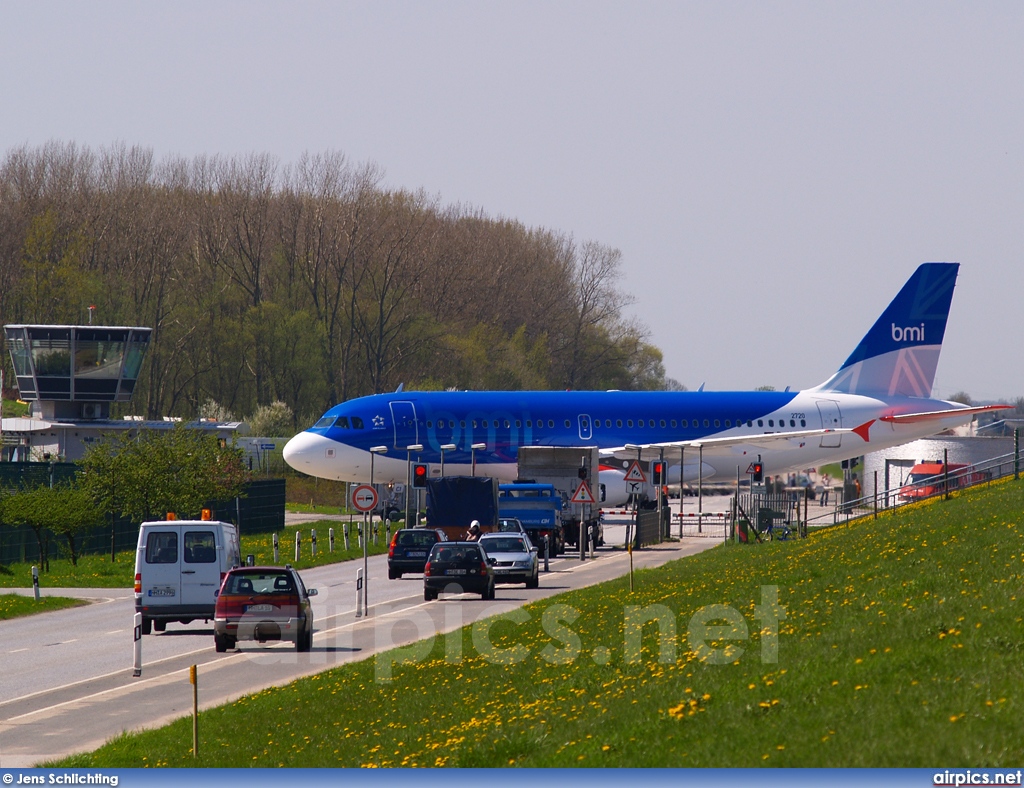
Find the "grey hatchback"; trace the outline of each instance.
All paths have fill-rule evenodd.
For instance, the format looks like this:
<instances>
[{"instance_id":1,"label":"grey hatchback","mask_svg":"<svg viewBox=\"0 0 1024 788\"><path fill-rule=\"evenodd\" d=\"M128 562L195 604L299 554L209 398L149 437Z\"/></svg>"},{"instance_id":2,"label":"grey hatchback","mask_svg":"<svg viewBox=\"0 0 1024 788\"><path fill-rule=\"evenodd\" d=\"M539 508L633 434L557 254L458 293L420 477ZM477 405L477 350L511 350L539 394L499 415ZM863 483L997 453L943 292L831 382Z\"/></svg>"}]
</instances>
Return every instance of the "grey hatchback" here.
<instances>
[{"instance_id":1,"label":"grey hatchback","mask_svg":"<svg viewBox=\"0 0 1024 788\"><path fill-rule=\"evenodd\" d=\"M496 583L525 583L527 588L537 588L539 584L539 567L537 550L524 534L508 533L490 533L482 536L479 542L492 562Z\"/></svg>"}]
</instances>

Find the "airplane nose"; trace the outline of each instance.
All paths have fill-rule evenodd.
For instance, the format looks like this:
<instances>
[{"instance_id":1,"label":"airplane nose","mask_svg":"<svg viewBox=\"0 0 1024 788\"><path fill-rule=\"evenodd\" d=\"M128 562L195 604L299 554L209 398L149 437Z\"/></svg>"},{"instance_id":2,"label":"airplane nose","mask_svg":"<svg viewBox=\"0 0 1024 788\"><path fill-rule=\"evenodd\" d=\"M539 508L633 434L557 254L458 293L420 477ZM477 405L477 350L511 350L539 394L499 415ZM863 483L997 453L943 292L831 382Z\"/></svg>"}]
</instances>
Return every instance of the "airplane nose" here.
<instances>
[{"instance_id":1,"label":"airplane nose","mask_svg":"<svg viewBox=\"0 0 1024 788\"><path fill-rule=\"evenodd\" d=\"M322 436L307 432L301 432L288 441L283 450L283 458L290 467L301 472L309 473L326 458L326 450L332 442Z\"/></svg>"}]
</instances>

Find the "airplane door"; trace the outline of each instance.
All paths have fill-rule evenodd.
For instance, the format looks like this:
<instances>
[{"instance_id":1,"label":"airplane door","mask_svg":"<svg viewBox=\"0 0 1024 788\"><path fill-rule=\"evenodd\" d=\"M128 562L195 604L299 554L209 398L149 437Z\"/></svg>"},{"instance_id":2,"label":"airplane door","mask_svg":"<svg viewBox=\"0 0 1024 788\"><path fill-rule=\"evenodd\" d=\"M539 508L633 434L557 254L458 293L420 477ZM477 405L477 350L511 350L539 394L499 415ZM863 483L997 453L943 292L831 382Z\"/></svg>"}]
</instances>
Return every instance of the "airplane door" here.
<instances>
[{"instance_id":1,"label":"airplane door","mask_svg":"<svg viewBox=\"0 0 1024 788\"><path fill-rule=\"evenodd\" d=\"M591 420L588 415L582 414L578 416L579 434L580 439L584 441L588 441L592 439L592 425Z\"/></svg>"},{"instance_id":2,"label":"airplane door","mask_svg":"<svg viewBox=\"0 0 1024 788\"><path fill-rule=\"evenodd\" d=\"M410 445L419 444L418 431L414 403L410 401L392 401L390 406L394 427L394 448L404 450Z\"/></svg>"},{"instance_id":3,"label":"airplane door","mask_svg":"<svg viewBox=\"0 0 1024 788\"><path fill-rule=\"evenodd\" d=\"M841 413L837 402L828 400L820 400L816 402L822 422L822 429L840 429L842 426ZM820 443L820 447L825 448L837 448L841 446L842 434L828 434L822 436Z\"/></svg>"}]
</instances>

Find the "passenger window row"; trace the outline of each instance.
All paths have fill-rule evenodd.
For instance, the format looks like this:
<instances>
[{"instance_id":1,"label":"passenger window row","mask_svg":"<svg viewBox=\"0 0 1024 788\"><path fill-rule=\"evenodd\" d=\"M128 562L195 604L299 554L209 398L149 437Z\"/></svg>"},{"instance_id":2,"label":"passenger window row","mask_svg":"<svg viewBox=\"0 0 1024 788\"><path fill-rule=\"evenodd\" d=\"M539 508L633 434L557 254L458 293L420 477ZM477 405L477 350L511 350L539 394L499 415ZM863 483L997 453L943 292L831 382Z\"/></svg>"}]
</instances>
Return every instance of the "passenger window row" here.
<instances>
[{"instance_id":1,"label":"passenger window row","mask_svg":"<svg viewBox=\"0 0 1024 788\"><path fill-rule=\"evenodd\" d=\"M656 419L615 419L614 424L615 428L655 428ZM483 420L471 420L471 428L511 428L510 420ZM659 419L657 425L661 428L669 427L688 429L691 425L691 419ZM723 428L723 419L692 419L693 428L706 427ZM613 419L594 419L593 423L594 429L613 428ZM439 419L436 423L436 429L456 429L456 422L452 420ZM546 425L543 419L525 421L526 428L542 428ZM732 419L724 419L724 428L732 428L734 423ZM735 419L735 427L744 426L744 419ZM786 419L778 419L778 427L786 427ZM467 421L463 420L458 423L461 429L467 429ZM769 428L777 424L775 418L767 420ZM426 421L427 429L433 429L435 425L433 421ZM795 428L797 424L796 419L789 419L789 426ZM563 422L566 428L571 428L572 424L571 420L567 419ZM548 428L554 428L554 420L549 419L546 423ZM800 418L799 427L806 428L806 420ZM757 422L758 427L765 427L765 421L761 418ZM515 420L516 429L522 428L522 420ZM753 421L748 419L745 423L747 427L753 427Z\"/></svg>"},{"instance_id":2,"label":"passenger window row","mask_svg":"<svg viewBox=\"0 0 1024 788\"><path fill-rule=\"evenodd\" d=\"M364 421L358 416L323 417L314 425L312 429L326 429L333 426L345 429L364 429ZM461 419L458 423L459 429L465 429L469 426L474 429L504 428L509 430L512 426L512 421L507 419L474 419L469 421ZM616 428L655 428L656 419L617 419L613 421ZM666 427L688 429L691 425L691 419L659 419L656 424L662 428ZM723 428L723 419L692 419L692 428ZM554 428L554 420L528 419L525 423L526 428L534 429ZM446 419L437 419L436 429L456 429L456 421ZM593 424L594 429L612 428L613 419L594 419ZM724 428L732 428L734 423L732 419L724 419ZM778 419L778 428L787 427L786 419ZM767 419L767 427L776 427L776 419ZM517 430L524 426L522 420L515 420L514 425ZM796 419L789 419L788 426L794 429L797 425ZM744 419L735 419L735 427L744 426ZM434 429L435 423L429 419L426 423L427 429ZM572 428L572 420L566 419L563 424L567 428ZM758 419L757 427L765 427L765 419ZM806 419L799 419L800 428L806 428ZM753 427L753 420L746 420L746 427Z\"/></svg>"}]
</instances>

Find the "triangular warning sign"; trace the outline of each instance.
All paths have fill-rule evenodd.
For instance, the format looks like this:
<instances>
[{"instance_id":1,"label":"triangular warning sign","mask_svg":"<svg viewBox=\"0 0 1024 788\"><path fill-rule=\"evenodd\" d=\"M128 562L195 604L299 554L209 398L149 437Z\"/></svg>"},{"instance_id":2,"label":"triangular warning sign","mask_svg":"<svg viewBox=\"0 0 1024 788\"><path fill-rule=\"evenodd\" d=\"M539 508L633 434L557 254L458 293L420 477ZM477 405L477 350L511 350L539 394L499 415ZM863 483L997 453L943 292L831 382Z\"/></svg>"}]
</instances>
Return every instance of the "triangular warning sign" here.
<instances>
[{"instance_id":1,"label":"triangular warning sign","mask_svg":"<svg viewBox=\"0 0 1024 788\"><path fill-rule=\"evenodd\" d=\"M592 504L596 502L592 492L586 480L582 480L570 500L571 503L582 504Z\"/></svg>"},{"instance_id":2,"label":"triangular warning sign","mask_svg":"<svg viewBox=\"0 0 1024 788\"><path fill-rule=\"evenodd\" d=\"M624 478L628 482L646 482L647 480L646 476L639 462L640 461L633 461L630 466Z\"/></svg>"}]
</instances>

